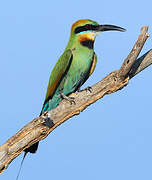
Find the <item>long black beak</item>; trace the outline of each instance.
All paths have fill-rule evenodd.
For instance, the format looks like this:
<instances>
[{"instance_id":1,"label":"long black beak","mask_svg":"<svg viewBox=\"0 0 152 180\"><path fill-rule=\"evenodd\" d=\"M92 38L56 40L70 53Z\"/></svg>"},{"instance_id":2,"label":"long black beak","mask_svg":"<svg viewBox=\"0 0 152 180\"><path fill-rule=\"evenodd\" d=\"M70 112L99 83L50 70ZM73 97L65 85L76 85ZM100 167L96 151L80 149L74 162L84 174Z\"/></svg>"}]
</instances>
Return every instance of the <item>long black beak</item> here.
<instances>
[{"instance_id":1,"label":"long black beak","mask_svg":"<svg viewBox=\"0 0 152 180\"><path fill-rule=\"evenodd\" d=\"M98 26L97 27L97 31L102 31L100 32L105 31L117 31L124 32L127 30L123 28L118 26L112 25L100 25Z\"/></svg>"}]
</instances>

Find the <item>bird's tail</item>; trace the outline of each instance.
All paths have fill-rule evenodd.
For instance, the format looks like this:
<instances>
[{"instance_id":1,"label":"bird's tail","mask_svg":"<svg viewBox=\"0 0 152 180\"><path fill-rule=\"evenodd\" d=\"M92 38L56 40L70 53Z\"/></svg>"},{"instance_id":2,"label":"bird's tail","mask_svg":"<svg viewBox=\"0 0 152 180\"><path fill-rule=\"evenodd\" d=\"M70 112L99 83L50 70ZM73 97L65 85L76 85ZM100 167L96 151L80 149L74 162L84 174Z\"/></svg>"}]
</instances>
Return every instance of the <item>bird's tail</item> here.
<instances>
[{"instance_id":1,"label":"bird's tail","mask_svg":"<svg viewBox=\"0 0 152 180\"><path fill-rule=\"evenodd\" d=\"M28 152L25 151L24 154L23 158L21 162L19 170L17 176L16 180L18 180L22 167L24 160Z\"/></svg>"},{"instance_id":2,"label":"bird's tail","mask_svg":"<svg viewBox=\"0 0 152 180\"><path fill-rule=\"evenodd\" d=\"M39 142L38 142L34 144L28 148L24 150L24 155L22 160L21 163L18 174L17 173L17 177L16 180L18 180L22 167L24 160L28 152L33 153L35 153L37 150Z\"/></svg>"},{"instance_id":3,"label":"bird's tail","mask_svg":"<svg viewBox=\"0 0 152 180\"><path fill-rule=\"evenodd\" d=\"M28 148L24 150L26 154L27 153L29 152L32 153L36 153L36 150L37 152L39 142L36 142L36 143L32 145Z\"/></svg>"}]
</instances>

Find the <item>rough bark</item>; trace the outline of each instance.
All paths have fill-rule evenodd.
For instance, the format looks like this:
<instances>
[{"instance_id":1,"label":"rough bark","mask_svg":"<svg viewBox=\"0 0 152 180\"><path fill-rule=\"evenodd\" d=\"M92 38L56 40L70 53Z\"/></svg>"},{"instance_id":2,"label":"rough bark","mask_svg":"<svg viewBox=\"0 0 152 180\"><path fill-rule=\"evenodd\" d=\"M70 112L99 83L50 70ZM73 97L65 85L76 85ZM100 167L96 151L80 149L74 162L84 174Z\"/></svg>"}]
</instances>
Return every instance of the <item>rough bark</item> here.
<instances>
[{"instance_id":1,"label":"rough bark","mask_svg":"<svg viewBox=\"0 0 152 180\"><path fill-rule=\"evenodd\" d=\"M133 48L126 59L124 61L120 69L113 72L108 75L99 82L92 86L92 92L86 91L77 92L70 95L74 98L75 103L71 105L68 101L64 100L60 103L58 107L48 112L43 113L40 117L36 118L23 127L22 129L6 141L0 148L0 174L6 169L13 159L19 155L22 151L29 147L33 144L43 139L48 136L50 132L54 130L59 125L73 116L78 114L90 105L103 97L104 95L113 93L125 87L128 83L130 79L147 67L152 64L152 50L150 50L138 59L137 58L149 35L147 32L149 27L145 26L145 27L141 28L141 32ZM52 123L49 127L44 124L47 118L50 118Z\"/></svg>"}]
</instances>

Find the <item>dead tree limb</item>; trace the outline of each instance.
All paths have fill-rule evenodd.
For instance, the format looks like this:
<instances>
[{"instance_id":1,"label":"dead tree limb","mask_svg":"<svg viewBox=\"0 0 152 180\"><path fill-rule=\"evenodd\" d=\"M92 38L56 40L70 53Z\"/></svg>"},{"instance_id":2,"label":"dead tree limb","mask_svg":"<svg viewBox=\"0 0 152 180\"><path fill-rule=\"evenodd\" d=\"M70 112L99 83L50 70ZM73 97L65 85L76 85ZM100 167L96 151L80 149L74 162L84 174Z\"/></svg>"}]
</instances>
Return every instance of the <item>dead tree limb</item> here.
<instances>
[{"instance_id":1,"label":"dead tree limb","mask_svg":"<svg viewBox=\"0 0 152 180\"><path fill-rule=\"evenodd\" d=\"M90 105L107 94L110 94L117 91L121 89L127 85L130 79L147 67L152 64L152 50L150 50L138 59L137 58L149 35L147 32L149 27L145 26L145 27L141 28L141 32L133 48L126 59L124 61L120 69L113 72L108 75L99 82L92 86L92 92L81 91L81 92L71 94L75 99L75 104L71 105L68 101L64 100L60 103L58 107L48 112L43 113L40 117L36 118L23 127L22 129L6 141L0 148L0 174L6 169L13 159L19 155L22 151L29 147L33 144L47 137L49 133L62 123L67 120L73 116L78 114ZM52 125L50 128L44 125L44 121L48 116L52 121Z\"/></svg>"}]
</instances>

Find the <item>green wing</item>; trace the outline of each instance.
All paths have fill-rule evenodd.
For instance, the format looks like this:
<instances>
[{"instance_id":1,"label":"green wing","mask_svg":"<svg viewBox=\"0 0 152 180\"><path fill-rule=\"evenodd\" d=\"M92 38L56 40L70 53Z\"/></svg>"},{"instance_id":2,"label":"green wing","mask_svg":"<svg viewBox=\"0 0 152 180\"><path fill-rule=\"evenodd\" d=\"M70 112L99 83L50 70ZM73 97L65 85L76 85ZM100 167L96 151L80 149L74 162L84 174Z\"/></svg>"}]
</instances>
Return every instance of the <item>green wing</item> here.
<instances>
[{"instance_id":1,"label":"green wing","mask_svg":"<svg viewBox=\"0 0 152 180\"><path fill-rule=\"evenodd\" d=\"M72 52L69 48L69 50L66 50L58 60L52 71L50 76L48 85L45 99L43 107L44 107L46 103L53 95L59 84L59 83L69 68L71 64L72 60Z\"/></svg>"}]
</instances>

